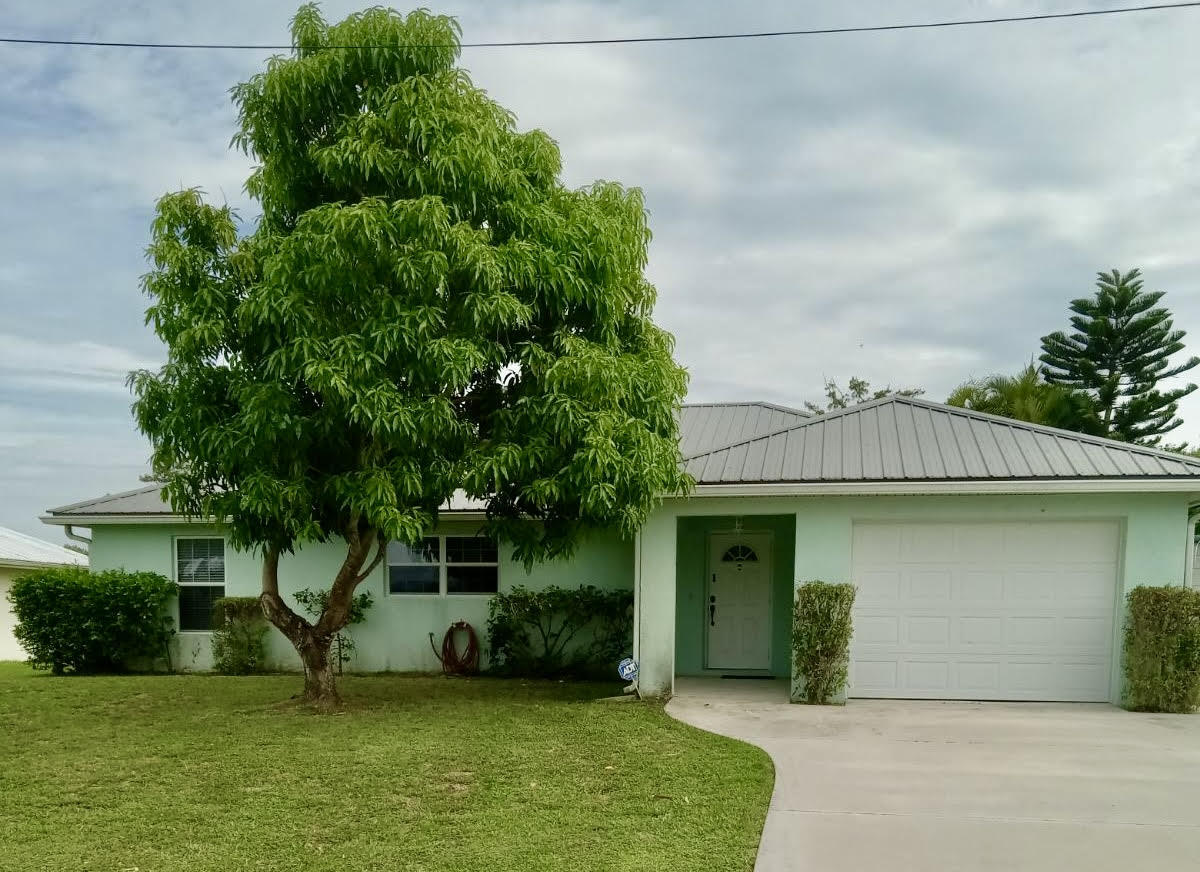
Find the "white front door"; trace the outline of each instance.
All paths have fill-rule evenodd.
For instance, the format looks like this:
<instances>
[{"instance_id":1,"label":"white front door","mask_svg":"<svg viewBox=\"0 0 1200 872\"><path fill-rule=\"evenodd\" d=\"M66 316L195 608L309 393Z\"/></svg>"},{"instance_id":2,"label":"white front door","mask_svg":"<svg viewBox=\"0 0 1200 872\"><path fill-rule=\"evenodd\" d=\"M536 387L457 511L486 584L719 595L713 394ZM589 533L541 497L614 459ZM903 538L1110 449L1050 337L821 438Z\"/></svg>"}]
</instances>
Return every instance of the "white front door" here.
<instances>
[{"instance_id":1,"label":"white front door","mask_svg":"<svg viewBox=\"0 0 1200 872\"><path fill-rule=\"evenodd\" d=\"M771 540L769 533L715 533L710 535L704 618L707 631L707 667L711 669L732 669L765 670L770 668L770 592L771 582L770 549Z\"/></svg>"}]
</instances>

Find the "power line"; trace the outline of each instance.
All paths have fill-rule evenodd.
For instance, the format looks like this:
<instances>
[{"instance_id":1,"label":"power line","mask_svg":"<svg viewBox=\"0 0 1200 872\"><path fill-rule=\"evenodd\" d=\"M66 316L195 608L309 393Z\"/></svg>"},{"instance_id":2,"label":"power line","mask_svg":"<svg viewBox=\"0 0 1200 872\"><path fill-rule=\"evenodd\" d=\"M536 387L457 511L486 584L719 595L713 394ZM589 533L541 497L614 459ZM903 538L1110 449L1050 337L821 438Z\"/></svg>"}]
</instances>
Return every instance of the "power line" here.
<instances>
[{"instance_id":1,"label":"power line","mask_svg":"<svg viewBox=\"0 0 1200 872\"><path fill-rule=\"evenodd\" d=\"M461 48L484 48L694 42L885 32L1044 21L1182 9L1200 7L1200 0L1193 2L1163 3L1092 10L972 19L949 20L903 24L837 27L812 29L638 37L474 42L461 43ZM54 46L168 49L293 50L293 45L251 44L157 43L0 37L0 43L22 45L50 45ZM399 48L399 45L363 45L327 45L331 49L360 49ZM404 47L436 47L413 44Z\"/></svg>"}]
</instances>

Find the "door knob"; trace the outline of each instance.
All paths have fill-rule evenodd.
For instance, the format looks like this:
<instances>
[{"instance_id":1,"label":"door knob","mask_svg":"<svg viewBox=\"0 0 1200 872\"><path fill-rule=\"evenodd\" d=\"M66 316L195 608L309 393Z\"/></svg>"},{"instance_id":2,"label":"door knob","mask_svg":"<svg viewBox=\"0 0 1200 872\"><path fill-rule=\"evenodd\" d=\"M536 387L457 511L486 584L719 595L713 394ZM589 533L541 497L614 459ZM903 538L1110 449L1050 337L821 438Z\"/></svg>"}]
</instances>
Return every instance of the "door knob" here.
<instances>
[{"instance_id":1,"label":"door knob","mask_svg":"<svg viewBox=\"0 0 1200 872\"><path fill-rule=\"evenodd\" d=\"M710 626L715 626L716 597L711 595L710 600L709 610L710 614Z\"/></svg>"}]
</instances>

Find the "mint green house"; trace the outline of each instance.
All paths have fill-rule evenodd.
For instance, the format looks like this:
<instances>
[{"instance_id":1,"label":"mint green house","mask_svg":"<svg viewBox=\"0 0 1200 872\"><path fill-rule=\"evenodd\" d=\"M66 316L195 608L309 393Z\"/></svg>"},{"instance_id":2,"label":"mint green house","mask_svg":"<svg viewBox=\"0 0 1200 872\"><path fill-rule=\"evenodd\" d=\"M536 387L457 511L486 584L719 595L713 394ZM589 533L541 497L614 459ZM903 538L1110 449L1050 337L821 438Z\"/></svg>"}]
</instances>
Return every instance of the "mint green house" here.
<instances>
[{"instance_id":1,"label":"mint green house","mask_svg":"<svg viewBox=\"0 0 1200 872\"><path fill-rule=\"evenodd\" d=\"M483 507L460 498L444 508L440 528L418 549L396 544L366 585L376 599L366 623L355 628L358 670L428 670L439 668L429 641L461 618L483 631L490 594L520 584L632 588L636 597L634 650L643 694L668 695L679 675L789 676L790 609L797 580L851 580L857 587L849 696L1118 702L1122 597L1136 584L1190 584L1193 530L1200 513L1200 460L897 396L821 416L763 403L691 405L681 409L681 452L697 486L690 498L665 498L633 542L604 534L587 541L572 561L542 564L527 574L503 546L477 536ZM255 556L231 550L218 528L175 517L152 487L53 509L44 522L91 530L91 566L156 570L180 583L176 667L203 669L209 665L209 606L217 595L256 595L260 570ZM281 581L288 592L329 584L342 552L332 545L306 549L281 563ZM279 667L299 666L280 636L271 647Z\"/></svg>"}]
</instances>

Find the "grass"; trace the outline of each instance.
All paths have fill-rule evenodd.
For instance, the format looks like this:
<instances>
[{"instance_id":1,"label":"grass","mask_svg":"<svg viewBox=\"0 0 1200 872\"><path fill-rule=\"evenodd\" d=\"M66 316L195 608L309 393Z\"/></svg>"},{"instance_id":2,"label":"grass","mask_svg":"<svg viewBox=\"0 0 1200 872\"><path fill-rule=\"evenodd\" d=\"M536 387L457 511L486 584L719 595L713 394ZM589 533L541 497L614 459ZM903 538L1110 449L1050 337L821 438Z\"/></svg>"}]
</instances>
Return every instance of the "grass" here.
<instances>
[{"instance_id":1,"label":"grass","mask_svg":"<svg viewBox=\"0 0 1200 872\"><path fill-rule=\"evenodd\" d=\"M679 724L653 704L598 701L614 689L608 685L394 676L347 677L342 685L347 711L319 717L286 702L300 684L296 676L230 677L204 676L53 677L10 662L0 665L0 869L195 872L206 870L489 870L751 870L772 783L771 763L760 750Z\"/></svg>"}]
</instances>

